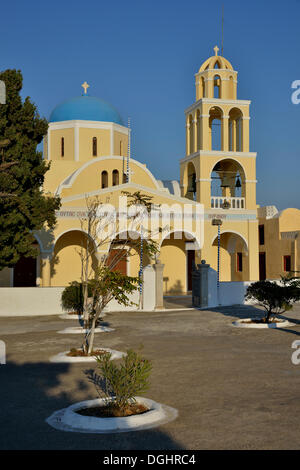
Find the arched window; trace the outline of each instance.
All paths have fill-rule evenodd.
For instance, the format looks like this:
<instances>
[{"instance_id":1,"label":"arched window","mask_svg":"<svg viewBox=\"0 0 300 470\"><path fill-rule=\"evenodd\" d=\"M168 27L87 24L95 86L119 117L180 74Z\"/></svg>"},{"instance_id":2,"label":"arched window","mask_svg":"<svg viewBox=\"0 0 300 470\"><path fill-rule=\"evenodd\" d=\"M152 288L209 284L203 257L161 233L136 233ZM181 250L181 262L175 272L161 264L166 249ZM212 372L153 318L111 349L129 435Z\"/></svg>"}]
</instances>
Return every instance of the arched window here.
<instances>
[{"instance_id":1,"label":"arched window","mask_svg":"<svg viewBox=\"0 0 300 470\"><path fill-rule=\"evenodd\" d=\"M214 107L210 109L209 116L209 123L211 139L210 146L210 150L224 150L222 147L222 118L223 112L220 108L216 107Z\"/></svg>"},{"instance_id":2,"label":"arched window","mask_svg":"<svg viewBox=\"0 0 300 470\"><path fill-rule=\"evenodd\" d=\"M114 171L113 169L112 176L112 182L113 186L119 185L119 171L115 169Z\"/></svg>"},{"instance_id":3,"label":"arched window","mask_svg":"<svg viewBox=\"0 0 300 470\"><path fill-rule=\"evenodd\" d=\"M218 162L213 168L211 175L211 197L227 197L238 198L245 197L245 174L243 169L239 163L231 159L225 159ZM236 203L233 200L232 204L233 204L232 208L245 208L243 200ZM213 204L217 203L213 200ZM218 207L213 205L212 205L212 207Z\"/></svg>"},{"instance_id":4,"label":"arched window","mask_svg":"<svg viewBox=\"0 0 300 470\"><path fill-rule=\"evenodd\" d=\"M190 152L188 153L192 154L194 151L194 135L193 122L193 118L191 114L189 117L189 146Z\"/></svg>"},{"instance_id":5,"label":"arched window","mask_svg":"<svg viewBox=\"0 0 300 470\"><path fill-rule=\"evenodd\" d=\"M127 177L126 173L123 173L123 184L127 183Z\"/></svg>"},{"instance_id":6,"label":"arched window","mask_svg":"<svg viewBox=\"0 0 300 470\"><path fill-rule=\"evenodd\" d=\"M218 60L215 62L214 69L220 68L220 64Z\"/></svg>"},{"instance_id":7,"label":"arched window","mask_svg":"<svg viewBox=\"0 0 300 470\"><path fill-rule=\"evenodd\" d=\"M234 151L236 152L243 151L243 116L241 110L237 108L233 108L229 113L229 151Z\"/></svg>"},{"instance_id":8,"label":"arched window","mask_svg":"<svg viewBox=\"0 0 300 470\"><path fill-rule=\"evenodd\" d=\"M215 75L214 78L214 98L221 98L221 79L219 75Z\"/></svg>"},{"instance_id":9,"label":"arched window","mask_svg":"<svg viewBox=\"0 0 300 470\"><path fill-rule=\"evenodd\" d=\"M202 93L202 97L205 98L205 82L204 77L201 77L201 85Z\"/></svg>"},{"instance_id":10,"label":"arched window","mask_svg":"<svg viewBox=\"0 0 300 470\"><path fill-rule=\"evenodd\" d=\"M188 184L186 197L193 200L196 200L196 194L197 190L196 181L196 171L194 166L193 163L189 162L187 169L187 184Z\"/></svg>"},{"instance_id":11,"label":"arched window","mask_svg":"<svg viewBox=\"0 0 300 470\"><path fill-rule=\"evenodd\" d=\"M108 186L108 172L106 171L102 171L101 176L101 186L102 190L103 188L107 188Z\"/></svg>"},{"instance_id":12,"label":"arched window","mask_svg":"<svg viewBox=\"0 0 300 470\"><path fill-rule=\"evenodd\" d=\"M197 119L196 129L197 137L196 142L197 140L197 146L196 151L200 150L201 146L202 148L201 139L201 129L200 127L201 123L200 116L200 112L201 111L197 110L197 115L196 113Z\"/></svg>"},{"instance_id":13,"label":"arched window","mask_svg":"<svg viewBox=\"0 0 300 470\"><path fill-rule=\"evenodd\" d=\"M92 153L95 158L97 155L97 138L95 137L93 137L92 142Z\"/></svg>"},{"instance_id":14,"label":"arched window","mask_svg":"<svg viewBox=\"0 0 300 470\"><path fill-rule=\"evenodd\" d=\"M61 157L64 157L64 137L62 137L61 140Z\"/></svg>"}]
</instances>

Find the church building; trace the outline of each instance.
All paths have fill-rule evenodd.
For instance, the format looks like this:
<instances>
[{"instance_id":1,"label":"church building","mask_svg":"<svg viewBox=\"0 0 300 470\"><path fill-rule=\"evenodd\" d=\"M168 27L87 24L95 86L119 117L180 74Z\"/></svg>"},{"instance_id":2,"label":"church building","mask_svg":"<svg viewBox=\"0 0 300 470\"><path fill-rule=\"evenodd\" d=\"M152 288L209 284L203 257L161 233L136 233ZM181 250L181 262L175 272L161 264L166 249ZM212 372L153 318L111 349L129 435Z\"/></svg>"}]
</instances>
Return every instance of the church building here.
<instances>
[{"instance_id":1,"label":"church building","mask_svg":"<svg viewBox=\"0 0 300 470\"><path fill-rule=\"evenodd\" d=\"M60 196L62 204L57 214L57 225L51 233L45 230L35 234L39 255L35 260L21 259L14 269L5 269L0 274L0 286L67 286L71 281L80 280L81 264L78 249L87 235L82 229L79 218L86 212L86 198L98 197L103 204L109 204L117 208L118 202L124 191L132 193L138 191L151 197L154 205L165 207L170 206L182 213L192 214L188 223L179 228L174 215L158 234L159 258L164 267L164 292L170 294L182 294L191 291L191 276L193 263L199 264L204 259L216 271L218 264L218 239L220 258L220 281L253 281L259 279L258 236L258 226L256 196L256 154L249 149L249 113L250 101L237 99L238 74L228 60L218 54L219 50L215 46L213 55L202 64L195 76L196 100L185 110L186 152L180 161L180 181L161 181L152 174L144 163L130 157L130 129L124 122L118 111L110 104L88 93L88 83L83 83L83 95L65 101L54 108L50 116L48 132L44 139L44 158L51 162L51 169L46 173L44 191ZM118 268L129 275L137 275L140 267L140 260L138 254ZM112 249L109 243L106 248L96 249L94 256L95 266L105 250ZM143 259L144 267L150 261ZM91 241L99 246L98 240Z\"/></svg>"}]
</instances>

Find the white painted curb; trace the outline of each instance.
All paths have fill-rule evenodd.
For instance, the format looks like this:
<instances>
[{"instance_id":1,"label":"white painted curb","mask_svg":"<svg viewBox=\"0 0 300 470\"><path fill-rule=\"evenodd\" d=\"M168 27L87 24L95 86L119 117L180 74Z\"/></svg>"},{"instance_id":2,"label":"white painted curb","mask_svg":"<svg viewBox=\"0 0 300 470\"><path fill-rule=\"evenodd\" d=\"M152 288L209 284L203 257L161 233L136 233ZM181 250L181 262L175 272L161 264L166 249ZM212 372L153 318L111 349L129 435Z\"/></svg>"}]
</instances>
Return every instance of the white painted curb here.
<instances>
[{"instance_id":1,"label":"white painted curb","mask_svg":"<svg viewBox=\"0 0 300 470\"><path fill-rule=\"evenodd\" d=\"M78 320L83 320L83 317L81 315L75 314L70 314L64 313L66 314L59 315L59 318L63 319ZM103 312L100 316L101 319L107 315Z\"/></svg>"},{"instance_id":2,"label":"white painted curb","mask_svg":"<svg viewBox=\"0 0 300 470\"><path fill-rule=\"evenodd\" d=\"M66 355L70 352L69 351L65 351L53 356L50 358L50 362L61 363L67 363L88 362L95 362L96 360L94 356L80 357L74 357L68 356ZM110 360L121 359L124 355L125 357L126 353L108 348L101 348L101 349L111 353L112 355Z\"/></svg>"},{"instance_id":3,"label":"white painted curb","mask_svg":"<svg viewBox=\"0 0 300 470\"><path fill-rule=\"evenodd\" d=\"M288 321L289 320L272 323L246 323L252 320L251 318L246 318L248 319L242 319L232 322L232 325L236 327L243 328L250 328L265 329L269 329L284 328L289 327L296 326L296 324Z\"/></svg>"},{"instance_id":4,"label":"white painted curb","mask_svg":"<svg viewBox=\"0 0 300 470\"><path fill-rule=\"evenodd\" d=\"M88 330L83 328L84 327L78 326L80 327L69 327L57 332L57 333L62 334L86 334ZM114 331L116 329L103 326L98 326L100 327L95 328L95 333L101 333Z\"/></svg>"},{"instance_id":5,"label":"white painted curb","mask_svg":"<svg viewBox=\"0 0 300 470\"><path fill-rule=\"evenodd\" d=\"M72 432L95 433L115 433L142 430L152 428L173 420L178 416L178 411L175 409L143 397L134 397L138 402L148 407L149 411L145 413L138 415L124 417L110 418L100 418L81 415L75 412L77 410L103 404L105 399L97 399L80 402L55 412L45 421L51 426L59 430Z\"/></svg>"},{"instance_id":6,"label":"white painted curb","mask_svg":"<svg viewBox=\"0 0 300 470\"><path fill-rule=\"evenodd\" d=\"M59 315L59 318L63 319L78 320L82 320L82 319L81 315L71 314L70 314L64 313L66 314Z\"/></svg>"}]
</instances>

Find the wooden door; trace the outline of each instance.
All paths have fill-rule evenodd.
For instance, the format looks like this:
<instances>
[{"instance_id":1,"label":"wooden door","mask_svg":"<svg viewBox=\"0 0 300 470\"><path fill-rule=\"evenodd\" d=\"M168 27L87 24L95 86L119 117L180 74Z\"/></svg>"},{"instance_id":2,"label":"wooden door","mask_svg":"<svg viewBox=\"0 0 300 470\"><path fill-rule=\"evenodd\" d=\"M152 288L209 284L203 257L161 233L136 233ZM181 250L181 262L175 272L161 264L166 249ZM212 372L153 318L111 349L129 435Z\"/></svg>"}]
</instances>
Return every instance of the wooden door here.
<instances>
[{"instance_id":1,"label":"wooden door","mask_svg":"<svg viewBox=\"0 0 300 470\"><path fill-rule=\"evenodd\" d=\"M125 275L127 275L127 265L126 250L118 249L111 249L107 261L107 265L111 267L111 271L117 271Z\"/></svg>"}]
</instances>

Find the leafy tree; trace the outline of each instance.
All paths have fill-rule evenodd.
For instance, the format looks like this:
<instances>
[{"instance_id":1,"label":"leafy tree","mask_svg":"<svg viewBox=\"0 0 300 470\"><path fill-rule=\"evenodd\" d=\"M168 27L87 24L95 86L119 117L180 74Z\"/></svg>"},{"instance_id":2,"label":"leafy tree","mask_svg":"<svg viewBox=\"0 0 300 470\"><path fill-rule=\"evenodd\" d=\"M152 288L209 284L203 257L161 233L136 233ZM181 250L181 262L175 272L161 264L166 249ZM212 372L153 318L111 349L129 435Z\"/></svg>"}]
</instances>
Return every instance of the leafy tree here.
<instances>
[{"instance_id":1,"label":"leafy tree","mask_svg":"<svg viewBox=\"0 0 300 470\"><path fill-rule=\"evenodd\" d=\"M49 170L50 165L42 158L42 153L37 151L37 146L42 140L47 131L48 124L46 120L40 118L36 107L27 96L23 103L20 94L23 79L20 71L14 70L7 70L0 73L0 79L6 83L6 104L0 106L0 237L0 269L14 266L22 255L27 256L36 256L36 251L33 245L34 240L33 232L42 229L45 223L51 228L56 224L55 212L60 206L60 199L44 193L42 188L45 173Z\"/></svg>"},{"instance_id":2,"label":"leafy tree","mask_svg":"<svg viewBox=\"0 0 300 470\"><path fill-rule=\"evenodd\" d=\"M104 307L113 299L123 306L134 305L129 296L142 284L142 278L124 275L116 269L121 260L133 256L140 255L141 248L148 259L153 259L158 251L157 243L148 236L141 247L141 239L131 239L130 234L130 228L134 226L136 230L140 230L146 212L150 213L152 206L151 202L152 198L139 192L132 193L122 192L127 196L128 207L134 206L133 214L130 218L126 234L123 238L115 237L120 228L118 219L116 222L113 214L107 217L99 217L100 210L105 210L105 206L98 197L86 198L86 215L80 219L81 229L86 235L83 239L82 246L78 252L81 260L81 281L83 288L83 318L86 331L82 348L87 355L91 355L93 351L95 329ZM97 267L93 266L93 258L97 251L106 251L107 246L110 246L110 251L97 260ZM115 255L110 256L115 246L117 249ZM91 288L91 295L88 293Z\"/></svg>"},{"instance_id":3,"label":"leafy tree","mask_svg":"<svg viewBox=\"0 0 300 470\"><path fill-rule=\"evenodd\" d=\"M265 309L265 322L270 322L272 318L279 314L281 314L293 308L293 303L300 300L300 280L283 278L280 284L270 281L258 281L251 284L247 289L245 299L255 301Z\"/></svg>"}]
</instances>

